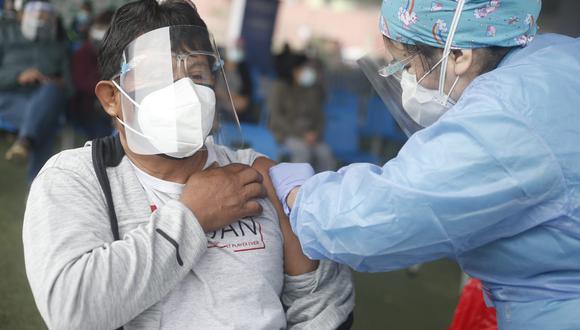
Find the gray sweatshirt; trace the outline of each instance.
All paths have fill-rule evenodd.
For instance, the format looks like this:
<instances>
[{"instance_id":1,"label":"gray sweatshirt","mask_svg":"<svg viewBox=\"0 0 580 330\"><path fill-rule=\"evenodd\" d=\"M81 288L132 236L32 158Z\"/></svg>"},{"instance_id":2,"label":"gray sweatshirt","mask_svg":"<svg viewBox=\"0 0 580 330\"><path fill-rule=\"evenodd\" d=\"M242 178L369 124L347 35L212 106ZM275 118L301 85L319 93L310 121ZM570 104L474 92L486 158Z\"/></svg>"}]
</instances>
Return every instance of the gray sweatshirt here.
<instances>
[{"instance_id":1,"label":"gray sweatshirt","mask_svg":"<svg viewBox=\"0 0 580 330\"><path fill-rule=\"evenodd\" d=\"M128 329L164 329L278 329L282 328L333 329L342 323L354 307L354 295L350 271L343 266L323 261L315 272L293 277L283 275L283 240L275 210L268 200L260 200L265 212L260 217L244 219L215 233L204 233L192 212L177 200L171 200L154 212L130 162L125 157L119 166L108 170L122 240L113 242L104 197L92 167L90 147L61 152L46 164L32 185L25 215L23 235L27 275L39 310L50 329L114 329L123 325ZM259 154L249 150L235 152L223 147L210 144L220 165L236 162L251 165ZM182 311L188 311L191 315L185 318ZM174 306L180 313L172 312Z\"/></svg>"}]
</instances>

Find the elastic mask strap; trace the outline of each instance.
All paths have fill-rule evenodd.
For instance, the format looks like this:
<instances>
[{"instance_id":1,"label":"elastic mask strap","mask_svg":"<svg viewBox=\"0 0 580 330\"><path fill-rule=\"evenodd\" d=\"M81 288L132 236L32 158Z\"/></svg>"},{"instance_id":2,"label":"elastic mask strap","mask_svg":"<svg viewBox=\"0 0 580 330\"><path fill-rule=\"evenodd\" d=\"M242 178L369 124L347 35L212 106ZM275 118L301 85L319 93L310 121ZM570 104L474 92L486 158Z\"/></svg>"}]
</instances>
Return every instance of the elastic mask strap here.
<instances>
[{"instance_id":1,"label":"elastic mask strap","mask_svg":"<svg viewBox=\"0 0 580 330\"><path fill-rule=\"evenodd\" d=\"M460 77L456 77L456 78L449 91L450 92L446 94L443 88L443 91L439 91L441 95L445 95L445 99L443 103L445 106L449 100L452 92L456 86L458 82ZM442 63L445 58L443 57L426 73L417 81L417 85L418 84L436 68Z\"/></svg>"},{"instance_id":2,"label":"elastic mask strap","mask_svg":"<svg viewBox=\"0 0 580 330\"><path fill-rule=\"evenodd\" d=\"M442 63L445 58L443 56L438 62L423 75L418 81L419 84L424 78L430 74Z\"/></svg>"},{"instance_id":3,"label":"elastic mask strap","mask_svg":"<svg viewBox=\"0 0 580 330\"><path fill-rule=\"evenodd\" d=\"M112 82L115 86L121 93L124 96L132 103L137 107L139 108L141 106L133 100L117 83L113 80L111 80Z\"/></svg>"},{"instance_id":4,"label":"elastic mask strap","mask_svg":"<svg viewBox=\"0 0 580 330\"><path fill-rule=\"evenodd\" d=\"M451 95L458 82L460 77L458 76L455 80L450 89L448 94L446 94L446 96L444 104L445 105L449 102L450 98ZM453 102L452 102L453 104L455 103Z\"/></svg>"},{"instance_id":5,"label":"elastic mask strap","mask_svg":"<svg viewBox=\"0 0 580 330\"><path fill-rule=\"evenodd\" d=\"M446 42L442 59L447 59L450 53L454 37L464 6L465 0L458 0L457 5L453 19ZM447 65L448 60L444 60L442 64L439 82L439 90L440 94L445 95L444 90L446 73Z\"/></svg>"}]
</instances>

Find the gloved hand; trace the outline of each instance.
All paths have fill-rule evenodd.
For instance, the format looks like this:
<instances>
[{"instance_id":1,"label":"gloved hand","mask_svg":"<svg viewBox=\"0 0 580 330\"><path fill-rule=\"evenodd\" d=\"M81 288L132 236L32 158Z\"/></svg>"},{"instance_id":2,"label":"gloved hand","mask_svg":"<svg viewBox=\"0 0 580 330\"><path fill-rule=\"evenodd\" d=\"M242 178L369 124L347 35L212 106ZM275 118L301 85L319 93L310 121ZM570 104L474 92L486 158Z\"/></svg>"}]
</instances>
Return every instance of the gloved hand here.
<instances>
[{"instance_id":1,"label":"gloved hand","mask_svg":"<svg viewBox=\"0 0 580 330\"><path fill-rule=\"evenodd\" d=\"M282 163L268 170L278 198L284 207L284 211L288 216L291 211L287 203L287 198L292 189L303 185L305 181L315 174L314 170L310 164L306 163Z\"/></svg>"}]
</instances>

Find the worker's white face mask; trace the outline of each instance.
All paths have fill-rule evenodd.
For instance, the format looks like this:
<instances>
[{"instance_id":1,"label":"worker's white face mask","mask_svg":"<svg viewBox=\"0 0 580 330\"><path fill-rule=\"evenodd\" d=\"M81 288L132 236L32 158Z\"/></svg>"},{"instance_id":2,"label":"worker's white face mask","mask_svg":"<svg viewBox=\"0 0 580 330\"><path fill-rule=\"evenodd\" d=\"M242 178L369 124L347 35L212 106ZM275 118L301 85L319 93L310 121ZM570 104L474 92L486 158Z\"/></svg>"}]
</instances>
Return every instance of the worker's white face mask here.
<instances>
[{"instance_id":1,"label":"worker's white face mask","mask_svg":"<svg viewBox=\"0 0 580 330\"><path fill-rule=\"evenodd\" d=\"M419 84L417 80L416 75L410 74L407 70L403 70L401 78L402 96L402 105L404 109L415 122L423 127L428 127L438 120L454 103L447 95L440 94L438 90L434 90L428 89Z\"/></svg>"},{"instance_id":2,"label":"worker's white face mask","mask_svg":"<svg viewBox=\"0 0 580 330\"><path fill-rule=\"evenodd\" d=\"M189 78L184 78L169 86L151 93L143 98L141 104L135 104L137 108L137 118L141 133L119 120L125 127L148 139L152 146L157 149L158 153L167 155L176 158L185 158L193 155L204 146L205 141L212 129L215 113L216 97L214 92L211 88L201 85L197 85ZM130 98L118 85L117 87L126 97Z\"/></svg>"}]
</instances>

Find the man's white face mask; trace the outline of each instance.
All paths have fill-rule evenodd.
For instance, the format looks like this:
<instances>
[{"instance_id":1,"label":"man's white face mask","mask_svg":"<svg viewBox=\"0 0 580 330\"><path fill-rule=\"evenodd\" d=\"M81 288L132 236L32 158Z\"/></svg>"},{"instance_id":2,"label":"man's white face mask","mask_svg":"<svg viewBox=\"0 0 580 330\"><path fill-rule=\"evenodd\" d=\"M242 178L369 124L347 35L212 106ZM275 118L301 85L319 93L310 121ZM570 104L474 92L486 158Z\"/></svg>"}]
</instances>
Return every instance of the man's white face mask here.
<instances>
[{"instance_id":1,"label":"man's white face mask","mask_svg":"<svg viewBox=\"0 0 580 330\"><path fill-rule=\"evenodd\" d=\"M215 114L216 98L215 93L211 88L196 84L189 78L183 78L171 85L153 92L143 98L140 105L131 100L137 106L137 120L142 132L141 133L119 120L126 128L148 139L152 146L156 148L159 154L164 154L174 158L186 158L193 155L204 146L205 140L212 130ZM131 99L115 82L114 83L125 97Z\"/></svg>"}]
</instances>

